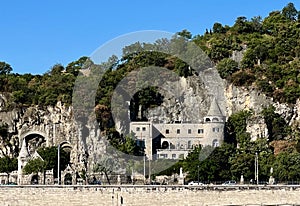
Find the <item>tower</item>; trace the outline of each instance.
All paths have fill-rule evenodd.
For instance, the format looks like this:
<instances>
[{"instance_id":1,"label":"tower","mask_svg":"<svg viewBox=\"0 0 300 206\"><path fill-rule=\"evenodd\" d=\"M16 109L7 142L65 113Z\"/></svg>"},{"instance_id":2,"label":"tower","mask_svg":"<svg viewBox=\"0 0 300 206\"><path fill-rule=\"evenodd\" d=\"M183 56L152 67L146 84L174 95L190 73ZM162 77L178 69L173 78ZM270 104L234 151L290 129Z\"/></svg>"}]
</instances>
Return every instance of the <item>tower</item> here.
<instances>
[{"instance_id":1,"label":"tower","mask_svg":"<svg viewBox=\"0 0 300 206\"><path fill-rule=\"evenodd\" d=\"M209 145L215 147L220 146L220 145L224 140L224 135L225 117L222 112L215 98L213 98L208 112L206 116L204 118L204 137L201 145L205 146Z\"/></svg>"},{"instance_id":2,"label":"tower","mask_svg":"<svg viewBox=\"0 0 300 206\"><path fill-rule=\"evenodd\" d=\"M23 171L22 173L23 168L26 164L30 155L26 145L26 141L24 137L22 144L22 145L18 158L18 185L22 184L22 183Z\"/></svg>"}]
</instances>

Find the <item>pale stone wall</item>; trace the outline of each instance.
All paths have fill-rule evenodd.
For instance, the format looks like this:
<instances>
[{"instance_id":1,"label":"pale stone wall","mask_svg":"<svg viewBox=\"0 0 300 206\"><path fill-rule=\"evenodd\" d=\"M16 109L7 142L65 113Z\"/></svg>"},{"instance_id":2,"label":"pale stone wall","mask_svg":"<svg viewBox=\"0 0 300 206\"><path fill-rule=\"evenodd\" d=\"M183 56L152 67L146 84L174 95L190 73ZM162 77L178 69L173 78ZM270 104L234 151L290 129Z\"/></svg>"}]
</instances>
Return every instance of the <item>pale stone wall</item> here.
<instances>
[{"instance_id":1,"label":"pale stone wall","mask_svg":"<svg viewBox=\"0 0 300 206\"><path fill-rule=\"evenodd\" d=\"M147 188L135 188L131 187L123 188L83 187L62 187L58 188L50 187L0 187L0 205L7 206L24 206L31 205L46 206L53 205L58 206L62 205L66 206L97 205L106 205L149 206L157 205L161 206L170 205L187 206L198 205L275 205L279 204L292 205L300 205L300 189L290 190L281 189L271 190L262 190L258 189L248 190L227 190L223 191L219 190L214 190L210 191L206 190L192 190L181 188L170 188L160 187L155 190ZM121 199L123 199L123 204L121 204Z\"/></svg>"}]
</instances>

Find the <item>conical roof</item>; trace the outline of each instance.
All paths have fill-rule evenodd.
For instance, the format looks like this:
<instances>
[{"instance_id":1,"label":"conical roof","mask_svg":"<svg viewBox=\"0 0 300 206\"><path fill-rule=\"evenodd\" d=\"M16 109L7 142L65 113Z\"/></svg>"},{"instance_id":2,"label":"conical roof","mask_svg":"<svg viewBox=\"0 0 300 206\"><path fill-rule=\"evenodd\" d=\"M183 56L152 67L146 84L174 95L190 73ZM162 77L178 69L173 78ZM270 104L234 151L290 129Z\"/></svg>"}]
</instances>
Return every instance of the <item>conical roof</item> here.
<instances>
[{"instance_id":1,"label":"conical roof","mask_svg":"<svg viewBox=\"0 0 300 206\"><path fill-rule=\"evenodd\" d=\"M19 155L20 158L26 158L30 156L28 150L26 146L26 143L25 138L24 138L21 149Z\"/></svg>"},{"instance_id":2,"label":"conical roof","mask_svg":"<svg viewBox=\"0 0 300 206\"><path fill-rule=\"evenodd\" d=\"M224 116L222 113L220 108L215 98L213 98L211 104L210 108L207 114L207 116Z\"/></svg>"}]
</instances>

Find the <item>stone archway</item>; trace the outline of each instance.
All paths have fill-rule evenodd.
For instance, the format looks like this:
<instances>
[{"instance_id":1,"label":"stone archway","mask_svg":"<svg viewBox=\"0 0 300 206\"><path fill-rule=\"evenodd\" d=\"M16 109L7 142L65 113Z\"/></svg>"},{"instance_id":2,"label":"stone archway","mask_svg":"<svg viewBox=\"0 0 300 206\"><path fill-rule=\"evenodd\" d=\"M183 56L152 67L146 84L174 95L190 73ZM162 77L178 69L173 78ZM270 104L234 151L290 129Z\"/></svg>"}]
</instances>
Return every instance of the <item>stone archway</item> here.
<instances>
[{"instance_id":1,"label":"stone archway","mask_svg":"<svg viewBox=\"0 0 300 206\"><path fill-rule=\"evenodd\" d=\"M72 175L70 173L66 173L64 177L64 185L72 185Z\"/></svg>"},{"instance_id":2,"label":"stone archway","mask_svg":"<svg viewBox=\"0 0 300 206\"><path fill-rule=\"evenodd\" d=\"M43 143L47 144L48 137L45 133L38 131L31 131L21 134L19 139L20 141L20 146L25 138L26 143L28 143L28 141L29 141L36 138L41 138L43 139Z\"/></svg>"},{"instance_id":3,"label":"stone archway","mask_svg":"<svg viewBox=\"0 0 300 206\"><path fill-rule=\"evenodd\" d=\"M63 172L61 176L61 181L63 184L67 183L69 184L70 182L73 185L77 184L76 183L76 172L69 164L66 169ZM71 182L70 181L71 179Z\"/></svg>"},{"instance_id":4,"label":"stone archway","mask_svg":"<svg viewBox=\"0 0 300 206\"><path fill-rule=\"evenodd\" d=\"M36 185L40 183L40 178L38 174L35 174L31 176L30 180L30 184L32 185Z\"/></svg>"}]
</instances>

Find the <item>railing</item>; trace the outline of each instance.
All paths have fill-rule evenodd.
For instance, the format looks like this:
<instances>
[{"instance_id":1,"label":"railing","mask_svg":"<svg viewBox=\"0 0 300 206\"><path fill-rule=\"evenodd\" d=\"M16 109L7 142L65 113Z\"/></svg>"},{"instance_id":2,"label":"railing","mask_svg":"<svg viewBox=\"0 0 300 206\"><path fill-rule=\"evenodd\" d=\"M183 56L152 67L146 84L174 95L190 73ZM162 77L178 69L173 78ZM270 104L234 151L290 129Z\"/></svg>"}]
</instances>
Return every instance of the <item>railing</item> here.
<instances>
[{"instance_id":1,"label":"railing","mask_svg":"<svg viewBox=\"0 0 300 206\"><path fill-rule=\"evenodd\" d=\"M145 190L163 190L161 189L168 190L214 190L218 191L237 190L283 190L283 189L288 191L293 190L300 189L300 185L0 185L0 189L9 188L70 188L77 189L92 188L113 189L117 190L126 189L131 189L129 188L137 189L137 188Z\"/></svg>"}]
</instances>

